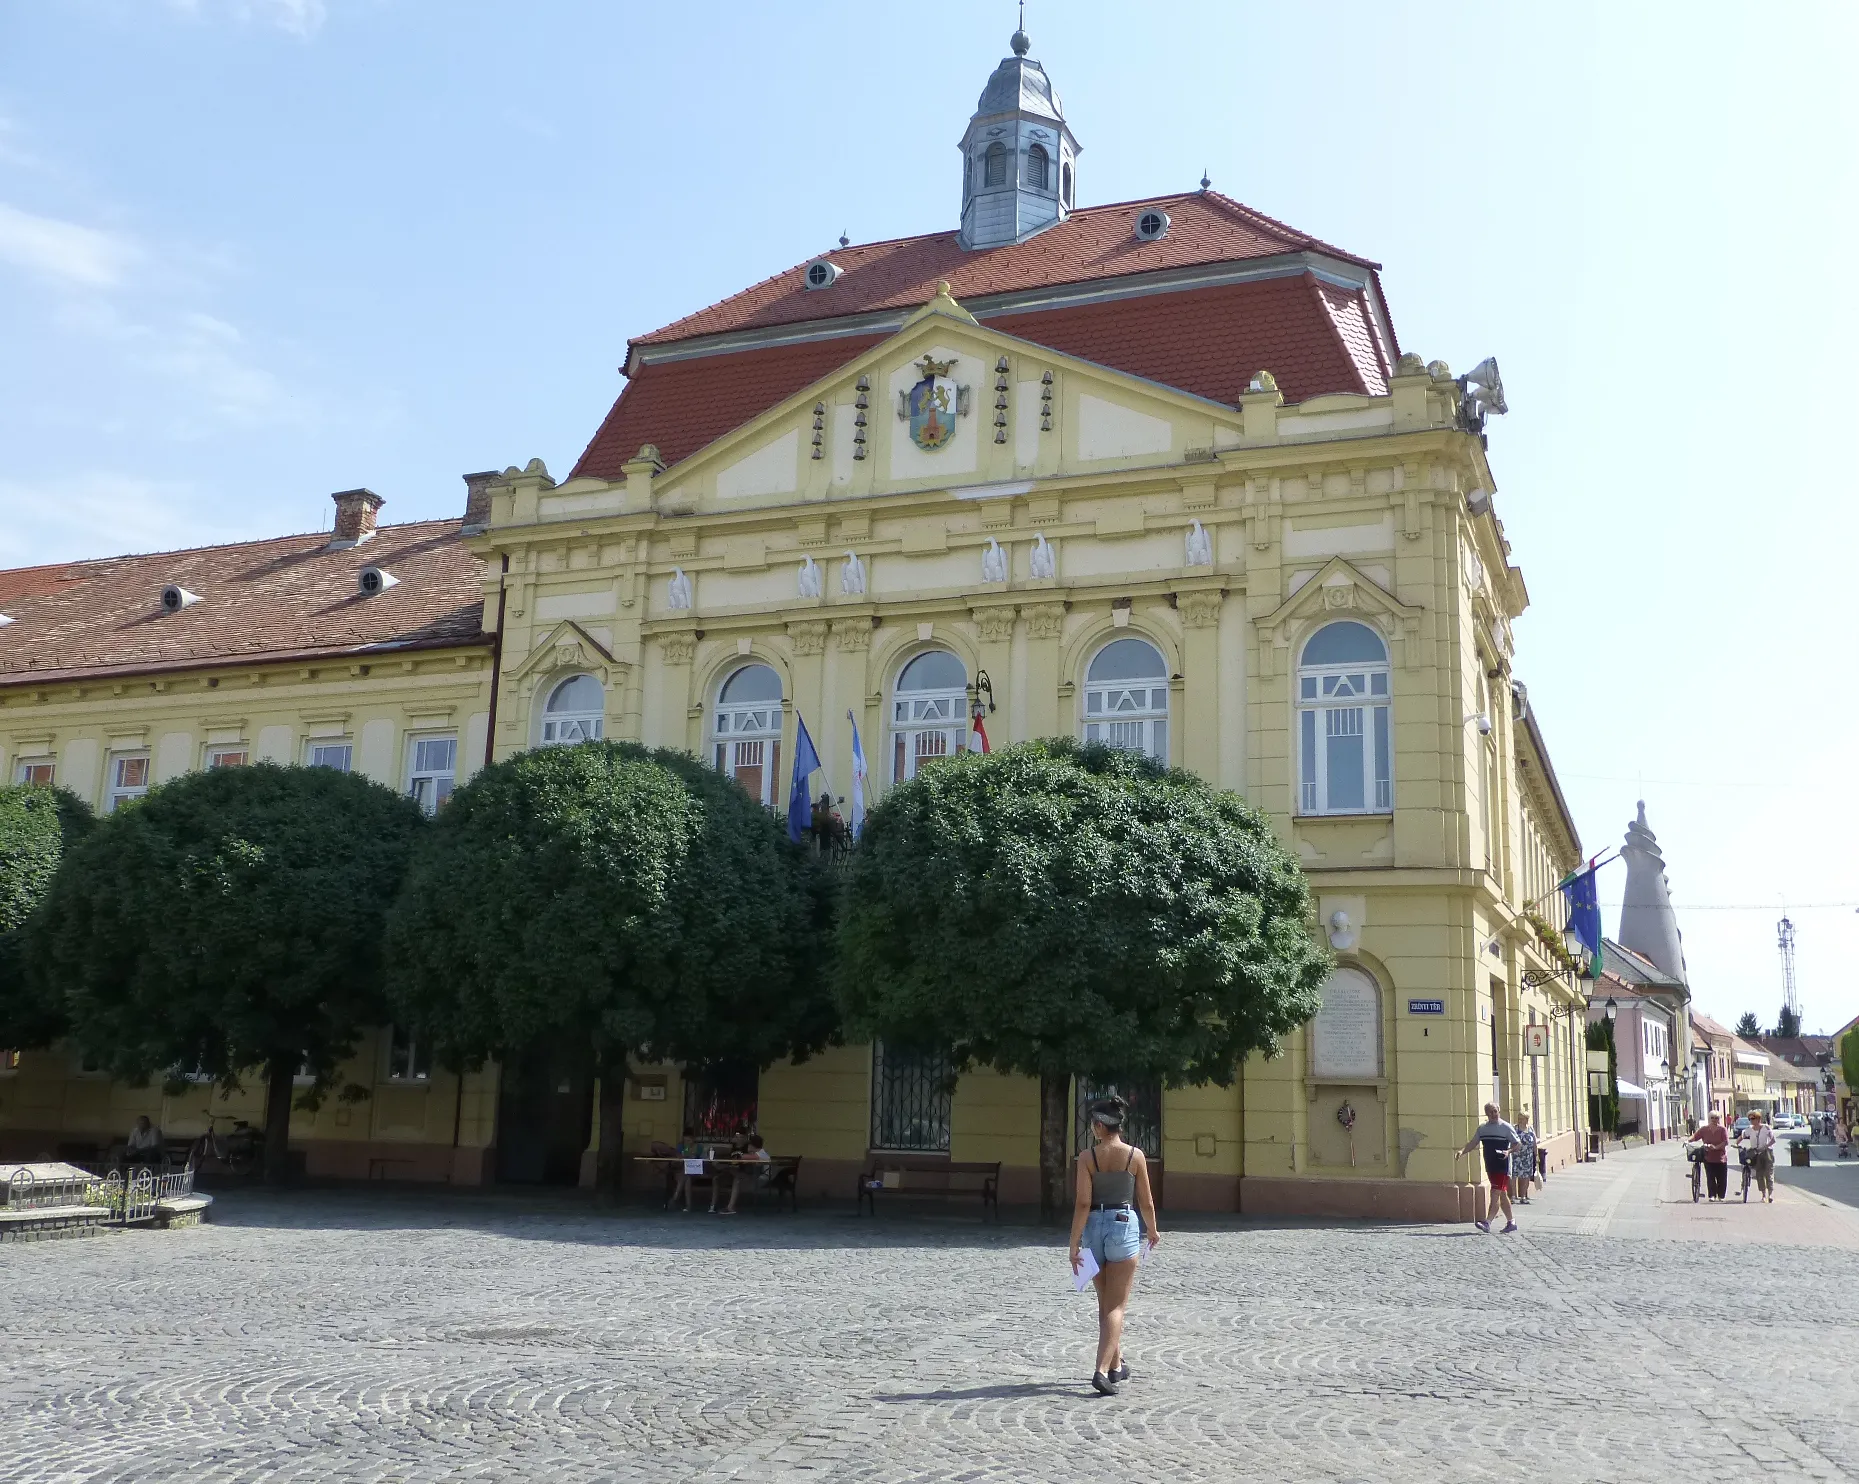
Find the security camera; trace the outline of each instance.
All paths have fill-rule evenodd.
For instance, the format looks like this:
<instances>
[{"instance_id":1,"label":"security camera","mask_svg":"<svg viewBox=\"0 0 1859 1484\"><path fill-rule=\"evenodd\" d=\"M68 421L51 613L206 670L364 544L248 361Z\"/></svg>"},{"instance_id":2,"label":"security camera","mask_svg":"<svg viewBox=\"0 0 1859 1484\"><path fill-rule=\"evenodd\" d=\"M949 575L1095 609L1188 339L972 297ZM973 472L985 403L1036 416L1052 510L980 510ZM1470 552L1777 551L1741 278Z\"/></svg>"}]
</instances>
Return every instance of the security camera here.
<instances>
[{"instance_id":1,"label":"security camera","mask_svg":"<svg viewBox=\"0 0 1859 1484\"><path fill-rule=\"evenodd\" d=\"M1475 717L1478 730L1481 735L1490 735L1493 729L1493 724L1489 715L1481 713Z\"/></svg>"}]
</instances>

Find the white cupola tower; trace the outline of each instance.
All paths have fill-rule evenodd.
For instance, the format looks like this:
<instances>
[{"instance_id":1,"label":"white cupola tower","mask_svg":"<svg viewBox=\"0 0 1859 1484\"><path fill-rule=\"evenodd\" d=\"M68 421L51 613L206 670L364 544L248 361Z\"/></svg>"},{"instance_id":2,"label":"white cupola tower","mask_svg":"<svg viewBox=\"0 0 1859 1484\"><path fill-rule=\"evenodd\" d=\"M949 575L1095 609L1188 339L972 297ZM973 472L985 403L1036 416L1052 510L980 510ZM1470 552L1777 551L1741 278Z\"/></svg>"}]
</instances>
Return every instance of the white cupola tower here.
<instances>
[{"instance_id":1,"label":"white cupola tower","mask_svg":"<svg viewBox=\"0 0 1859 1484\"><path fill-rule=\"evenodd\" d=\"M1023 241L1068 217L1074 200L1076 142L1063 116L1060 101L1040 64L1029 57L1030 40L1022 29L1011 36L1012 56L1003 60L989 79L960 144L964 168L960 241L968 249L991 248Z\"/></svg>"}]
</instances>

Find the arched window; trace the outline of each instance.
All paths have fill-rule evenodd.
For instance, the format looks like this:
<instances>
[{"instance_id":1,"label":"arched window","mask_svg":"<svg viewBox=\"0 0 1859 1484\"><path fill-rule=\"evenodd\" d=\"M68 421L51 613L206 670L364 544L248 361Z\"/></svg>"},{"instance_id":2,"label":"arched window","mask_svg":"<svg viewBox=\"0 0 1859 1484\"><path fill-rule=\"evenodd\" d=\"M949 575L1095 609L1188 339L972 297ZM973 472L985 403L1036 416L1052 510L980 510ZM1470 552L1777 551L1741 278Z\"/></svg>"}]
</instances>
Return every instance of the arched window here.
<instances>
[{"instance_id":1,"label":"arched window","mask_svg":"<svg viewBox=\"0 0 1859 1484\"><path fill-rule=\"evenodd\" d=\"M892 713L893 755L893 782L914 777L922 765L961 750L966 741L967 719L966 672L961 660L948 651L934 650L919 654L905 665L896 682Z\"/></svg>"},{"instance_id":2,"label":"arched window","mask_svg":"<svg viewBox=\"0 0 1859 1484\"><path fill-rule=\"evenodd\" d=\"M1140 638L1126 637L1113 640L1097 652L1087 670L1084 706L1084 739L1143 753L1164 763L1168 761L1168 670L1163 657L1153 645Z\"/></svg>"},{"instance_id":3,"label":"arched window","mask_svg":"<svg viewBox=\"0 0 1859 1484\"><path fill-rule=\"evenodd\" d=\"M553 689L545 706L541 740L544 745L578 743L602 738L604 723L604 691L598 680L588 675L579 675L563 681Z\"/></svg>"},{"instance_id":4,"label":"arched window","mask_svg":"<svg viewBox=\"0 0 1859 1484\"><path fill-rule=\"evenodd\" d=\"M1072 205L1073 182L1073 175L1072 166L1068 163L1061 165L1061 202L1068 209Z\"/></svg>"},{"instance_id":5,"label":"arched window","mask_svg":"<svg viewBox=\"0 0 1859 1484\"><path fill-rule=\"evenodd\" d=\"M1027 183L1029 187L1043 191L1050 189L1050 159L1048 153L1044 147L1036 143L1029 148L1027 155Z\"/></svg>"},{"instance_id":6,"label":"arched window","mask_svg":"<svg viewBox=\"0 0 1859 1484\"><path fill-rule=\"evenodd\" d=\"M779 779L782 687L779 675L766 664L751 664L737 669L725 679L719 690L713 725L714 762L717 769L735 778L754 799L773 808Z\"/></svg>"},{"instance_id":7,"label":"arched window","mask_svg":"<svg viewBox=\"0 0 1859 1484\"><path fill-rule=\"evenodd\" d=\"M1339 621L1319 629L1305 644L1298 670L1299 812L1305 814L1392 812L1389 663L1386 646L1375 630L1357 621Z\"/></svg>"},{"instance_id":8,"label":"arched window","mask_svg":"<svg viewBox=\"0 0 1859 1484\"><path fill-rule=\"evenodd\" d=\"M1008 182L1008 154L1003 144L997 141L988 146L984 156L984 186L989 187L1005 186Z\"/></svg>"}]
</instances>

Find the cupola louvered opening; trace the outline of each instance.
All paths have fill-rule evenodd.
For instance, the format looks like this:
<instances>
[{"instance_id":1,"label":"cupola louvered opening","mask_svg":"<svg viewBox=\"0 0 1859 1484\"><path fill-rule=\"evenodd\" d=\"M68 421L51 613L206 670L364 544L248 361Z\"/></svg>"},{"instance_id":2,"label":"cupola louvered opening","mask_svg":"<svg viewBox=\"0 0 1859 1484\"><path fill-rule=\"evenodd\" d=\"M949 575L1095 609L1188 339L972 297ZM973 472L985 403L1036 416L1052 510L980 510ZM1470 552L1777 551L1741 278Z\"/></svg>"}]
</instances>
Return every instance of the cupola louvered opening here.
<instances>
[{"instance_id":1,"label":"cupola louvered opening","mask_svg":"<svg viewBox=\"0 0 1859 1484\"><path fill-rule=\"evenodd\" d=\"M1004 145L997 141L988 146L984 159L984 183L987 188L1005 186L1008 180L1008 156Z\"/></svg>"}]
</instances>

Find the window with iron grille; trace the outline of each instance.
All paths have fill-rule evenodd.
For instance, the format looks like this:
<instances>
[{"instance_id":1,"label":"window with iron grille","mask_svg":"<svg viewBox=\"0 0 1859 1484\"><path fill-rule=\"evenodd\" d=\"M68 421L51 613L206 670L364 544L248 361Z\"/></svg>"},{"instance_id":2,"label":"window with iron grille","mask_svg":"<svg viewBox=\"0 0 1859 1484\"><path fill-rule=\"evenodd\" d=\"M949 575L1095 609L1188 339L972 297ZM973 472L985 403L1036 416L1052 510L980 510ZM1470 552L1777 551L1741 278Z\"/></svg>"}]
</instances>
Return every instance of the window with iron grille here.
<instances>
[{"instance_id":1,"label":"window with iron grille","mask_svg":"<svg viewBox=\"0 0 1859 1484\"><path fill-rule=\"evenodd\" d=\"M1152 1161L1161 1158L1161 1085L1156 1082L1121 1081L1101 1084L1078 1078L1073 1081L1076 1096L1074 1138L1075 1152L1080 1153L1091 1147L1094 1141L1090 1131L1090 1109L1098 1100L1120 1095L1129 1104L1122 1130L1124 1140L1138 1148Z\"/></svg>"},{"instance_id":2,"label":"window with iron grille","mask_svg":"<svg viewBox=\"0 0 1859 1484\"><path fill-rule=\"evenodd\" d=\"M759 1071L753 1064L726 1062L703 1068L686 1068L683 1085L683 1130L694 1140L725 1142L736 1134L756 1131L758 1109Z\"/></svg>"},{"instance_id":3,"label":"window with iron grille","mask_svg":"<svg viewBox=\"0 0 1859 1484\"><path fill-rule=\"evenodd\" d=\"M950 1147L950 1128L954 1075L947 1053L886 1046L880 1042L873 1046L871 1148L884 1150L947 1153Z\"/></svg>"}]
</instances>

